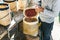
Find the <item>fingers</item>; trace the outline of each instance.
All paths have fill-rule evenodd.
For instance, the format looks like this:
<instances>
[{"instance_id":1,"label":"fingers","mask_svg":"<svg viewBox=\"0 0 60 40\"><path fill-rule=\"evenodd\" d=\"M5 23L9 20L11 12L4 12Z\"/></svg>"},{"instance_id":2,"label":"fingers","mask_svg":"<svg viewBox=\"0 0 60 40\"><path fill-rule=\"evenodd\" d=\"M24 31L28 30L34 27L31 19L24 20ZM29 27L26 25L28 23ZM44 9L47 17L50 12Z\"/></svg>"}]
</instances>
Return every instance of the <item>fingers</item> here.
<instances>
[{"instance_id":1,"label":"fingers","mask_svg":"<svg viewBox=\"0 0 60 40\"><path fill-rule=\"evenodd\" d=\"M39 13L44 11L44 8L41 7L36 5L35 8L36 12Z\"/></svg>"}]
</instances>

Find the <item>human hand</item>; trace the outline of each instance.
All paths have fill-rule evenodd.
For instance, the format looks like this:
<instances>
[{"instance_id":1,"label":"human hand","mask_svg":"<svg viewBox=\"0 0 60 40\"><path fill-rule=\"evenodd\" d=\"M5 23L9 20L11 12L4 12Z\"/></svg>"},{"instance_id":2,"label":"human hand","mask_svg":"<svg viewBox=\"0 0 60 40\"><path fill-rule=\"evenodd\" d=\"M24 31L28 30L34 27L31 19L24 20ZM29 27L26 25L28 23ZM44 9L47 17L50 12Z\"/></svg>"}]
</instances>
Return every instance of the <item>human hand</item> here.
<instances>
[{"instance_id":1,"label":"human hand","mask_svg":"<svg viewBox=\"0 0 60 40\"><path fill-rule=\"evenodd\" d=\"M43 10L45 9L39 6L36 6L35 9L37 13L45 11Z\"/></svg>"}]
</instances>

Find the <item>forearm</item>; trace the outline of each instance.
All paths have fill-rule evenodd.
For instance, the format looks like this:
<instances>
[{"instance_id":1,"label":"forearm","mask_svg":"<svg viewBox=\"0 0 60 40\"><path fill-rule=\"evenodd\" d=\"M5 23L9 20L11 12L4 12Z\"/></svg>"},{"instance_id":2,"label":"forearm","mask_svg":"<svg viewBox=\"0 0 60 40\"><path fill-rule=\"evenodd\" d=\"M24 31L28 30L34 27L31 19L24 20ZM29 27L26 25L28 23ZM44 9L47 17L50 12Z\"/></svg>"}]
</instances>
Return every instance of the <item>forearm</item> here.
<instances>
[{"instance_id":1,"label":"forearm","mask_svg":"<svg viewBox=\"0 0 60 40\"><path fill-rule=\"evenodd\" d=\"M53 11L45 9L44 8L44 12L43 13L48 16L50 17L54 17L58 16L59 12L60 11Z\"/></svg>"},{"instance_id":2,"label":"forearm","mask_svg":"<svg viewBox=\"0 0 60 40\"><path fill-rule=\"evenodd\" d=\"M44 8L44 12L42 12L46 15L51 16L49 17L54 17L58 16L60 10L60 6L59 3L60 1L56 1L55 0L55 4L54 2L51 9L50 10L49 6L47 6Z\"/></svg>"}]
</instances>

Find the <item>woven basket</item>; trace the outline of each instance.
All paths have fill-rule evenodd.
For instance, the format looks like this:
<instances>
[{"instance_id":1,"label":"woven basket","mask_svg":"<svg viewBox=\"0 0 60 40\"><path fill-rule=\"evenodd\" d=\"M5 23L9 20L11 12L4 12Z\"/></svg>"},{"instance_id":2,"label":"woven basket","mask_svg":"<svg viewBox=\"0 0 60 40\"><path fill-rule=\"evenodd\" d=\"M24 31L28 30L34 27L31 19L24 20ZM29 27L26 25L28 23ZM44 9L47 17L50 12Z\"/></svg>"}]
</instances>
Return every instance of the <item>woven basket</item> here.
<instances>
[{"instance_id":1,"label":"woven basket","mask_svg":"<svg viewBox=\"0 0 60 40\"><path fill-rule=\"evenodd\" d=\"M11 20L11 15L9 13L9 9L8 4L0 4L0 24L4 26L6 26L10 24ZM1 7L2 7L2 8L1 9Z\"/></svg>"},{"instance_id":2,"label":"woven basket","mask_svg":"<svg viewBox=\"0 0 60 40\"><path fill-rule=\"evenodd\" d=\"M17 5L16 0L4 0L4 2L9 4L10 6L11 11L16 12L17 10Z\"/></svg>"},{"instance_id":3,"label":"woven basket","mask_svg":"<svg viewBox=\"0 0 60 40\"><path fill-rule=\"evenodd\" d=\"M38 27L39 29L38 24L38 20L35 22L29 22L25 21L25 18L23 18L23 33L26 34L33 36L37 36L38 34Z\"/></svg>"},{"instance_id":4,"label":"woven basket","mask_svg":"<svg viewBox=\"0 0 60 40\"><path fill-rule=\"evenodd\" d=\"M26 8L28 4L27 0L18 0L18 5L19 9L24 10L24 8Z\"/></svg>"},{"instance_id":5,"label":"woven basket","mask_svg":"<svg viewBox=\"0 0 60 40\"><path fill-rule=\"evenodd\" d=\"M39 27L41 23L37 22L39 21L38 18L38 14L35 10L35 7L31 6L33 7L29 7L23 10L25 11L23 13L25 17L23 19L23 33L29 35L33 36L37 36L38 34Z\"/></svg>"}]
</instances>

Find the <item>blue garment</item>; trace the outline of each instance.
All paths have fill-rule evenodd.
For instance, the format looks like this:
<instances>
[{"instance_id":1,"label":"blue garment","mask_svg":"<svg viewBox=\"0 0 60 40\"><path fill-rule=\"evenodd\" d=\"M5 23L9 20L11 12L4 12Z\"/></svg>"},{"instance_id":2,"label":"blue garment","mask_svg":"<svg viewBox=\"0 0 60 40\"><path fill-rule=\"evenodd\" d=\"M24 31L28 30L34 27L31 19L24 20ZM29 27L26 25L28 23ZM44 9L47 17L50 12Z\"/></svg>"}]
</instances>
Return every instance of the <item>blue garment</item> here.
<instances>
[{"instance_id":1,"label":"blue garment","mask_svg":"<svg viewBox=\"0 0 60 40\"><path fill-rule=\"evenodd\" d=\"M43 37L43 40L50 40L51 32L52 31L54 22L50 23L42 22L40 19L41 24L42 23L39 29L42 33L41 33Z\"/></svg>"}]
</instances>

